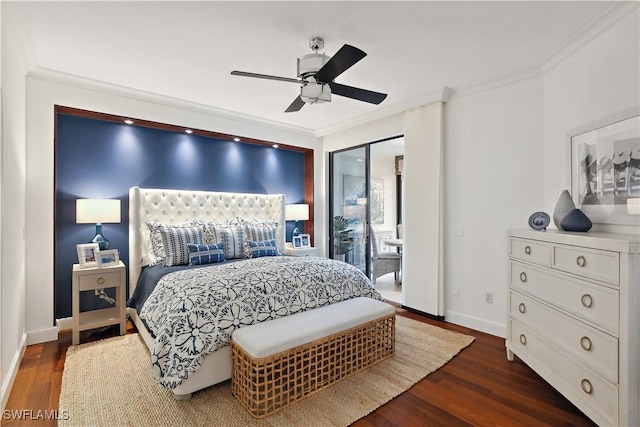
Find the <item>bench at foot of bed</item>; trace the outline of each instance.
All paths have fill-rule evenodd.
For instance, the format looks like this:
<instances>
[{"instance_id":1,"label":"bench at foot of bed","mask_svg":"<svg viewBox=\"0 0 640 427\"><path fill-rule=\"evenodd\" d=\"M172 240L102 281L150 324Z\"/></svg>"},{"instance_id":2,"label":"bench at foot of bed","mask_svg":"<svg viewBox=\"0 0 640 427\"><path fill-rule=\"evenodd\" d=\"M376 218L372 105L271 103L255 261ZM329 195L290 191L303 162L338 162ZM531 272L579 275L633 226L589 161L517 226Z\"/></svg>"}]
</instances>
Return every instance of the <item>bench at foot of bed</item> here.
<instances>
[{"instance_id":1,"label":"bench at foot of bed","mask_svg":"<svg viewBox=\"0 0 640 427\"><path fill-rule=\"evenodd\" d=\"M368 298L355 298L349 300L238 329L233 333L231 346L232 358L232 393L255 418L263 418L366 368L392 355L395 350L395 310L391 305Z\"/></svg>"}]
</instances>

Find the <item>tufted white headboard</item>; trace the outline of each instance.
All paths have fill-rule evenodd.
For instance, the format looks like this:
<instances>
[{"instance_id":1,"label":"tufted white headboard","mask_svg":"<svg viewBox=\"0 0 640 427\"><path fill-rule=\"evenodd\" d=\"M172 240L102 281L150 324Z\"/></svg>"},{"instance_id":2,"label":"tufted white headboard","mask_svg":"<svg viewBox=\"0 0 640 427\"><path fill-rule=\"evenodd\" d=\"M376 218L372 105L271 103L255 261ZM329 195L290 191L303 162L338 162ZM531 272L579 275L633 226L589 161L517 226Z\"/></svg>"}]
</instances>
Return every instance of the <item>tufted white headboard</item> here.
<instances>
[{"instance_id":1,"label":"tufted white headboard","mask_svg":"<svg viewBox=\"0 0 640 427\"><path fill-rule=\"evenodd\" d=\"M182 223L196 219L218 222L234 219L238 217L248 219L275 219L278 223L278 246L283 249L285 245L285 196L281 194L270 195L262 194L215 192L163 189L146 189L135 186L129 189L129 295L133 294L142 268L149 258L147 251L150 241L150 233L145 221L153 221L163 223Z\"/></svg>"}]
</instances>

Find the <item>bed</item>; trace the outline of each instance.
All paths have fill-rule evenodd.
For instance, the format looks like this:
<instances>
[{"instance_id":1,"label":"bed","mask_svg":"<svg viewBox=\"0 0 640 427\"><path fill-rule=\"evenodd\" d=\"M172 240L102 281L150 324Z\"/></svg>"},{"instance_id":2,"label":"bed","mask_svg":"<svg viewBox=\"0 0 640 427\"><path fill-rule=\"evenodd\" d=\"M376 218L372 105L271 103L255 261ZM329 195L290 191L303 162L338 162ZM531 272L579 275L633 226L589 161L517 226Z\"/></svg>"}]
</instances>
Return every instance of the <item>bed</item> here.
<instances>
[{"instance_id":1,"label":"bed","mask_svg":"<svg viewBox=\"0 0 640 427\"><path fill-rule=\"evenodd\" d=\"M224 310L234 310L241 303L253 310L246 324L267 320L360 296L382 300L367 278L356 268L342 262L316 257L263 256L263 252L273 254L272 248L253 248L250 259L238 259L202 266L155 266L153 237L147 222L163 224L167 227L187 224L218 223L272 223L271 243L279 253L284 253L285 240L284 195L279 195L152 189L132 187L129 193L129 314L150 351L154 374L159 384L172 390L176 398L188 398L194 392L231 378L231 353L229 344L231 332L244 324L217 324L224 316ZM182 324L188 324L200 333L208 328L215 330L196 346L175 348L175 337ZM264 305L269 305L266 294L271 298L279 298L277 308L264 309ZM175 253L170 247L164 263L169 264ZM206 325L199 324L204 317L216 317ZM185 298L183 293L199 292L195 298ZM149 286L147 276L156 277ZM234 247L232 242L224 248Z\"/></svg>"}]
</instances>

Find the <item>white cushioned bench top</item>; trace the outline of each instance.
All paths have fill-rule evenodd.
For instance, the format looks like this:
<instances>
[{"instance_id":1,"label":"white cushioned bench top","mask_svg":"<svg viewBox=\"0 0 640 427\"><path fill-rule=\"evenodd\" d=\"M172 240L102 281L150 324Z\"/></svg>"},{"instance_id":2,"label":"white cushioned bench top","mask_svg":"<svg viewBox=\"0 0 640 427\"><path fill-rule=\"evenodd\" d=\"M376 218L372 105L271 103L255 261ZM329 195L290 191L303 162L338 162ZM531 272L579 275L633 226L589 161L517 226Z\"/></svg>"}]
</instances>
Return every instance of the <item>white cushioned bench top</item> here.
<instances>
[{"instance_id":1,"label":"white cushioned bench top","mask_svg":"<svg viewBox=\"0 0 640 427\"><path fill-rule=\"evenodd\" d=\"M254 358L263 358L322 338L395 313L394 307L384 302L363 297L359 297L329 305L237 329L232 334L232 340Z\"/></svg>"}]
</instances>

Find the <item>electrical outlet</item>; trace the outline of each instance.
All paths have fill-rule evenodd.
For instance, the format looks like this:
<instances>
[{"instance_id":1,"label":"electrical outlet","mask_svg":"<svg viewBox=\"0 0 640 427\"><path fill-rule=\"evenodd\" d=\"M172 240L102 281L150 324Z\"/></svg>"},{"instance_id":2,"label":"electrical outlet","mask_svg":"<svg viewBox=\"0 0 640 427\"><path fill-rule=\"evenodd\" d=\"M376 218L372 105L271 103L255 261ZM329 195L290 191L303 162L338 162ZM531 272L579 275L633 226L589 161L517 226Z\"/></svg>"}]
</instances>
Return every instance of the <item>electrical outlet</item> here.
<instances>
[{"instance_id":1,"label":"electrical outlet","mask_svg":"<svg viewBox=\"0 0 640 427\"><path fill-rule=\"evenodd\" d=\"M487 292L485 295L485 302L488 303L493 303L493 293L491 292Z\"/></svg>"}]
</instances>

